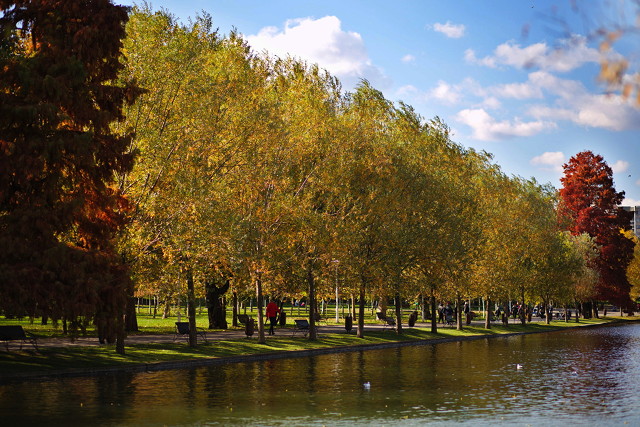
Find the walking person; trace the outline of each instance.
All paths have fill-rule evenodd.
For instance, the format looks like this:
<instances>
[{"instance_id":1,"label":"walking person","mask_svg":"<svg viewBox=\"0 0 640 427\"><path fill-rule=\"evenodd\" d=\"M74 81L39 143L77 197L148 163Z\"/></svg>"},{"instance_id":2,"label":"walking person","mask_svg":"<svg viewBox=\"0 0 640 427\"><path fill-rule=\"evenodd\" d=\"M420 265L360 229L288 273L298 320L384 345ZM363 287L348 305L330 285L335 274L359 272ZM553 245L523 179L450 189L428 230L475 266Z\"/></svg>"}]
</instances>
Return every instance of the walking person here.
<instances>
[{"instance_id":1,"label":"walking person","mask_svg":"<svg viewBox=\"0 0 640 427\"><path fill-rule=\"evenodd\" d=\"M271 300L268 304L266 308L266 317L269 319L270 323L269 335L275 335L274 329L277 321L277 316L280 311L280 309L275 301Z\"/></svg>"}]
</instances>

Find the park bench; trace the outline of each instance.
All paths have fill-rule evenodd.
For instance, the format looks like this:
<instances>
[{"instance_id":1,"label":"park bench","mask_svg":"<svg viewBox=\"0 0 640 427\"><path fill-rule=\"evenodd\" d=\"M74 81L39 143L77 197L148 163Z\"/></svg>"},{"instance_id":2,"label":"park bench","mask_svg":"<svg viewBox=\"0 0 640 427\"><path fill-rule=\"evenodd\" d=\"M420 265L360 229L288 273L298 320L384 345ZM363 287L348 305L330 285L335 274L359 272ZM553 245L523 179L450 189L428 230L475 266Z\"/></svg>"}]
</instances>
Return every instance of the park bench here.
<instances>
[{"instance_id":1,"label":"park bench","mask_svg":"<svg viewBox=\"0 0 640 427\"><path fill-rule=\"evenodd\" d=\"M22 350L22 345L28 343L32 344L36 350L38 350L37 343L37 337L31 333L27 332L19 325L2 325L0 328L0 341L4 341L7 351L9 351L9 343L13 341L20 341L20 350Z\"/></svg>"},{"instance_id":2,"label":"park bench","mask_svg":"<svg viewBox=\"0 0 640 427\"><path fill-rule=\"evenodd\" d=\"M187 341L189 338L190 329L189 326L189 322L175 322L176 328L176 332L174 337L174 341L181 337L186 337ZM207 342L206 333L202 328L196 328L196 339L198 335L202 338L205 343Z\"/></svg>"},{"instance_id":3,"label":"park bench","mask_svg":"<svg viewBox=\"0 0 640 427\"><path fill-rule=\"evenodd\" d=\"M310 325L307 319L294 319L295 324L294 327L292 337L293 335L294 337L297 332L302 332L305 338L309 332L310 328ZM317 328L316 326L316 330L317 332Z\"/></svg>"}]
</instances>

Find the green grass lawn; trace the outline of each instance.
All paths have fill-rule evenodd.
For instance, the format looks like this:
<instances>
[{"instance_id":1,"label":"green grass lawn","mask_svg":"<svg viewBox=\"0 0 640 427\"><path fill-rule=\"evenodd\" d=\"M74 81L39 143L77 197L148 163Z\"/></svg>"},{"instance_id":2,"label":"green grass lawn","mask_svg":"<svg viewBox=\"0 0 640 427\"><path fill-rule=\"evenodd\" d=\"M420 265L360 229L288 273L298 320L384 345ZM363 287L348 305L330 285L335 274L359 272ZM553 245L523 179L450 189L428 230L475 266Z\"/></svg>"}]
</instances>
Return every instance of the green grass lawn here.
<instances>
[{"instance_id":1,"label":"green grass lawn","mask_svg":"<svg viewBox=\"0 0 640 427\"><path fill-rule=\"evenodd\" d=\"M590 325L623 320L618 317L608 317L604 319L581 320L579 324L574 322L555 321L548 325L541 323L534 323L525 325L513 324L506 327L501 324L493 324L491 329L487 330L480 326L465 327L462 332L450 327L440 327L437 334L430 333L430 328L404 328L402 336L389 329L385 331L365 329L365 338L357 338L354 333L321 334L317 341L311 341L299 335L294 337L282 334L268 339L266 344L258 344L256 338L214 341L191 348L183 340L172 343L127 345L125 355L116 354L113 346L88 347L44 348L39 352L26 345L22 351L0 349L0 376L18 373L49 373L71 369L82 369L132 365L162 362L261 354L271 352L305 350L332 347L362 345L371 345L394 342L477 336L529 332L546 332L570 327ZM156 332L173 332L172 326L175 319L152 319L141 315L139 321L143 330L152 330ZM10 321L0 318L0 324L6 324ZM204 325L204 316L201 316L198 323ZM639 319L625 317L624 320L635 320Z\"/></svg>"}]
</instances>

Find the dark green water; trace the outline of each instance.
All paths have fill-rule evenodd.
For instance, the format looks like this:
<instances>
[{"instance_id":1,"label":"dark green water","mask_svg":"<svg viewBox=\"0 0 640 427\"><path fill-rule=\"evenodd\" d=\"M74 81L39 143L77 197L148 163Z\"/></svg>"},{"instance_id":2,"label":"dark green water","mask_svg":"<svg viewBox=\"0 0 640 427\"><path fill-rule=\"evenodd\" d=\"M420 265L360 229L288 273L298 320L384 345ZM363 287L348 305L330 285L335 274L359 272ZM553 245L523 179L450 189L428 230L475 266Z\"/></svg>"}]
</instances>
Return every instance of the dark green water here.
<instances>
[{"instance_id":1,"label":"dark green water","mask_svg":"<svg viewBox=\"0 0 640 427\"><path fill-rule=\"evenodd\" d=\"M498 424L539 426L568 424L591 425L640 425L640 324L633 324L542 334L321 356L149 373L116 375L0 385L0 426L51 425L350 425L409 425Z\"/></svg>"}]
</instances>

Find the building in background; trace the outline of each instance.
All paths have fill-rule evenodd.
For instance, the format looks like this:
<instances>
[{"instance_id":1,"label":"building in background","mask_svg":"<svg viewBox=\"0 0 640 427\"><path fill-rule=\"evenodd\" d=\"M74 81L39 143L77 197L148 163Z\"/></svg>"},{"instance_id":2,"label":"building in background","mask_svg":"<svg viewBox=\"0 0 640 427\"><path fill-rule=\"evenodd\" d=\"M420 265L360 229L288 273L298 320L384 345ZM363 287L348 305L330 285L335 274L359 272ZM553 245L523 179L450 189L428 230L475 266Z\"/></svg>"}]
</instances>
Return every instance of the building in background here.
<instances>
[{"instance_id":1,"label":"building in background","mask_svg":"<svg viewBox=\"0 0 640 427\"><path fill-rule=\"evenodd\" d=\"M636 237L640 238L640 206L620 206L625 210L633 213L633 217L631 219L631 229L636 236Z\"/></svg>"}]
</instances>

